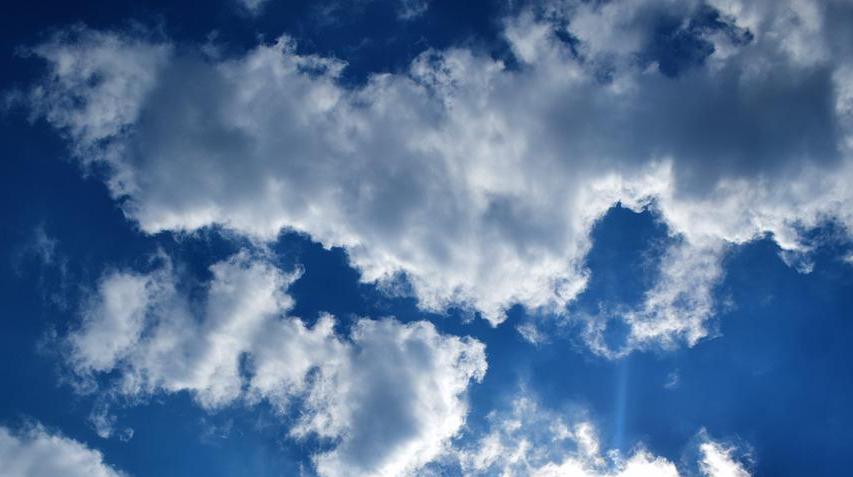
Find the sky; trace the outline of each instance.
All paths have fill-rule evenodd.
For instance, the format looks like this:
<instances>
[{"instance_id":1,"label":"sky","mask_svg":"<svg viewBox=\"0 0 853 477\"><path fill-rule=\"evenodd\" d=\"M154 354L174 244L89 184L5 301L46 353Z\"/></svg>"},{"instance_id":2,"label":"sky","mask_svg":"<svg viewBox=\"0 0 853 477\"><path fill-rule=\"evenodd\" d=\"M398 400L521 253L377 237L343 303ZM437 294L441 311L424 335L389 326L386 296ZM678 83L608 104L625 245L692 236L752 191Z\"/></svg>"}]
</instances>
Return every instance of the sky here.
<instances>
[{"instance_id":1,"label":"sky","mask_svg":"<svg viewBox=\"0 0 853 477\"><path fill-rule=\"evenodd\" d=\"M853 439L853 361L849 345L853 334L853 6L849 0L505 0L458 2L439 0L217 0L207 3L119 0L8 5L0 21L0 301L0 477L89 476L314 476L719 477L847 475Z\"/></svg>"}]
</instances>

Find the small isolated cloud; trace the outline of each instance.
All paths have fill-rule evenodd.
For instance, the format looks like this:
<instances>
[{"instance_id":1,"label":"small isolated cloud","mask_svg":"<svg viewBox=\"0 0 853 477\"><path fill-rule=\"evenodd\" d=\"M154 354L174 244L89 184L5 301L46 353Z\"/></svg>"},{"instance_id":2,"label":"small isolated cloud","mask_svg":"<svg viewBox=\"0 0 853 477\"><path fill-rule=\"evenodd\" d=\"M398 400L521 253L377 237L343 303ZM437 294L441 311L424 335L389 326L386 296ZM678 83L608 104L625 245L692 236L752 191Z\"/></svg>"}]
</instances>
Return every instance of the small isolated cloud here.
<instances>
[{"instance_id":1,"label":"small isolated cloud","mask_svg":"<svg viewBox=\"0 0 853 477\"><path fill-rule=\"evenodd\" d=\"M37 289L43 300L63 309L68 308L67 298L71 284L68 274L68 268L69 258L62 250L59 239L49 233L44 223L40 223L32 229L31 233L27 234L11 254L11 260L12 270L21 277L32 274L37 278L38 285Z\"/></svg>"},{"instance_id":2,"label":"small isolated cloud","mask_svg":"<svg viewBox=\"0 0 853 477\"><path fill-rule=\"evenodd\" d=\"M312 456L318 472L324 476L408 475L436 457L463 425L467 412L466 392L470 384L483 378L486 369L485 346L473 339L442 335L429 322L402 323L390 318L379 320L357 319L347 337L336 334L336 318L325 314L312 327L286 314L294 303L285 290L300 274L283 272L264 259L243 252L210 267L213 278L207 287L205 300L200 306L182 292L177 277L167 257L159 257L163 264L149 273L118 271L106 274L82 312L82 323L63 340L68 362L79 380L105 380L109 394L139 398L166 393L189 392L200 406L212 411L234 404L252 405L264 400L283 416L297 409L299 417L288 433L294 440L314 436L336 443L331 449ZM96 412L95 425L109 436L115 418Z\"/></svg>"},{"instance_id":3,"label":"small isolated cloud","mask_svg":"<svg viewBox=\"0 0 853 477\"><path fill-rule=\"evenodd\" d=\"M452 458L459 464L463 475L474 477L492 475L546 477L677 477L689 475L670 459L655 455L639 444L626 455L617 450L602 449L596 426L582 414L570 415L543 409L531 397L523 396L516 399L509 410L489 414L489 426L482 435L475 436L454 449ZM750 473L733 457L736 449L712 440L704 429L697 434L698 468L704 477L749 477Z\"/></svg>"},{"instance_id":4,"label":"small isolated cloud","mask_svg":"<svg viewBox=\"0 0 853 477\"><path fill-rule=\"evenodd\" d=\"M41 224L35 229L32 243L30 249L41 261L45 265L52 265L56 259L58 240L48 235L43 224Z\"/></svg>"},{"instance_id":5,"label":"small isolated cloud","mask_svg":"<svg viewBox=\"0 0 853 477\"><path fill-rule=\"evenodd\" d=\"M133 438L135 432L133 428L128 427L117 429L117 416L111 413L110 406L105 402L99 402L91 411L88 418L89 423L100 438L107 439L114 437L123 442L127 442Z\"/></svg>"},{"instance_id":6,"label":"small isolated cloud","mask_svg":"<svg viewBox=\"0 0 853 477\"><path fill-rule=\"evenodd\" d=\"M88 421L93 428L98 436L104 439L110 438L113 435L116 418L114 415L109 414L107 408L96 408L90 413Z\"/></svg>"},{"instance_id":7,"label":"small isolated cloud","mask_svg":"<svg viewBox=\"0 0 853 477\"><path fill-rule=\"evenodd\" d=\"M56 238L48 234L44 224L40 224L35 227L30 235L20 247L12 256L13 266L19 273L25 259L33 258L37 260L40 266L45 267L50 267L55 265L64 266L64 263L60 264L56 263L59 258L57 250L59 242Z\"/></svg>"},{"instance_id":8,"label":"small isolated cloud","mask_svg":"<svg viewBox=\"0 0 853 477\"><path fill-rule=\"evenodd\" d=\"M664 383L664 388L670 390L677 389L680 384L680 374L678 370L674 370L668 374Z\"/></svg>"},{"instance_id":9,"label":"small isolated cloud","mask_svg":"<svg viewBox=\"0 0 853 477\"><path fill-rule=\"evenodd\" d=\"M102 454L73 439L49 432L39 425L35 425L15 433L6 427L0 426L0 476L7 477L126 477L126 475L105 463Z\"/></svg>"}]
</instances>

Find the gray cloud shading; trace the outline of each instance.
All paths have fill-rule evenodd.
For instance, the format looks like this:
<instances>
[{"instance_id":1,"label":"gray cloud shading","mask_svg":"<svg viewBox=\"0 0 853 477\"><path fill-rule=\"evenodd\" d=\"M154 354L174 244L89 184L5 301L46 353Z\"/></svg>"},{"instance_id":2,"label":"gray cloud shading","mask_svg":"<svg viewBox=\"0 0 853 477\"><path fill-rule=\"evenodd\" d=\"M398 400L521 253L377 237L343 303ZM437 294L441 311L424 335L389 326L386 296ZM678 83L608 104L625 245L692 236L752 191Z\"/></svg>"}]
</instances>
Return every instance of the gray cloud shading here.
<instances>
[{"instance_id":1,"label":"gray cloud shading","mask_svg":"<svg viewBox=\"0 0 853 477\"><path fill-rule=\"evenodd\" d=\"M617 201L635 210L652 206L678 240L664 256L660 282L647 292L644 304L624 315L631 332L623 349L607 349L597 345L597 322L590 323L588 337L592 348L610 357L643 347L694 344L709 333L706 323L715 310L712 291L723 272L720 261L728 246L770 234L787 253L807 254L798 232L831 219L848 229L853 222L850 201L853 72L846 23L851 9L848 2L715 0L710 2L647 0L632 2L547 2L505 20L504 35L517 61L513 67L466 47L424 52L402 73L372 75L364 87L345 87L339 80L343 62L299 52L287 36L230 59L214 58L128 33L81 30L60 36L32 50L47 62L47 76L29 95L32 110L64 133L82 161L107 164L110 189L125 211L145 232L190 231L215 223L263 241L273 241L281 230L300 230L326 246L343 246L365 281L387 285L405 274L422 308L439 312L456 305L473 309L497 325L512 304L559 315L586 285L585 259L592 225Z\"/></svg>"}]
</instances>

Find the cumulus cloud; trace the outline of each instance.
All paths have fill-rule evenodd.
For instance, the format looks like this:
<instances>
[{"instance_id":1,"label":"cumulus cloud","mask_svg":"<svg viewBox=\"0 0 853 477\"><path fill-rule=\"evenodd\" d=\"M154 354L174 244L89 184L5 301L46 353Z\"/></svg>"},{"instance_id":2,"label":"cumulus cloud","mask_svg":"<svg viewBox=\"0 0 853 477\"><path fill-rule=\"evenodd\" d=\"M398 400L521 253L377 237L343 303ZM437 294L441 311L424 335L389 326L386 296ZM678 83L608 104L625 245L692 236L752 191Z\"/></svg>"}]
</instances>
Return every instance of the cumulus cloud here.
<instances>
[{"instance_id":1,"label":"cumulus cloud","mask_svg":"<svg viewBox=\"0 0 853 477\"><path fill-rule=\"evenodd\" d=\"M52 64L52 73L44 82L30 91L30 101L36 114L44 116L52 125L65 131L72 140L78 156L85 159L96 153L96 159L104 159L103 150L99 148L100 143L120 134L137 121L144 96L155 87L160 68L165 62L170 48L164 44L153 44L141 38L121 37L76 26L55 35L51 42L34 48L29 53L45 59ZM86 58L79 57L78 42L87 43Z\"/></svg>"},{"instance_id":2,"label":"cumulus cloud","mask_svg":"<svg viewBox=\"0 0 853 477\"><path fill-rule=\"evenodd\" d=\"M706 437L704 442L700 443L699 448L702 458L700 462L700 468L703 473L710 477L750 477L750 474L741 463L735 460L733 456L734 448L711 440Z\"/></svg>"},{"instance_id":3,"label":"cumulus cloud","mask_svg":"<svg viewBox=\"0 0 853 477\"><path fill-rule=\"evenodd\" d=\"M589 272L584 266L592 225L617 201L633 209L652 207L676 239L662 262L661 277L640 306L621 315L630 329L625 345L611 350L597 341L596 321L588 333L592 348L607 356L620 355L639 348L693 344L712 333L713 289L723 275L721 260L728 246L770 235L788 255L809 253L798 233L831 218L848 230L853 222L851 210L853 88L850 43L843 20L853 15L848 1L706 1L645 0L606 2L547 2L505 20L504 35L517 61L512 67L468 47L424 52L403 73L371 75L364 86L346 87L339 79L343 62L300 52L288 36L224 60L125 33L84 31L59 36L33 50L48 63L48 76L31 94L32 109L67 135L77 156L109 165L108 184L127 215L148 232L193 230L216 223L260 240L274 240L282 229L304 232L326 246L343 246L365 281L391 286L404 274L423 309L441 311L450 306L470 307L497 325L513 303L558 315L584 289Z\"/></svg>"},{"instance_id":4,"label":"cumulus cloud","mask_svg":"<svg viewBox=\"0 0 853 477\"><path fill-rule=\"evenodd\" d=\"M453 458L459 463L463 475L474 477L484 475L551 477L677 477L691 474L671 460L661 456L657 456L639 444L627 456L617 450L602 449L597 429L587 417L581 414L570 416L541 408L535 400L527 396L521 396L514 400L510 409L490 414L488 428L481 434L454 448ZM749 477L750 473L734 457L736 449L711 439L704 429L697 434L698 468L704 477Z\"/></svg>"},{"instance_id":5,"label":"cumulus cloud","mask_svg":"<svg viewBox=\"0 0 853 477\"><path fill-rule=\"evenodd\" d=\"M105 463L102 454L73 439L50 432L40 426L36 425L16 433L0 425L0 477L52 477L56 476L79 477L121 477L126 475Z\"/></svg>"},{"instance_id":6,"label":"cumulus cloud","mask_svg":"<svg viewBox=\"0 0 853 477\"><path fill-rule=\"evenodd\" d=\"M161 264L149 273L116 271L106 275L83 311L82 323L64 339L69 362L80 379L100 378L108 393L139 399L160 393L189 392L202 407L213 411L227 405L267 402L283 415L297 408L299 417L288 433L295 439L315 436L333 443L330 449L313 455L318 472L324 476L361 475L406 475L438 456L463 424L467 413L466 390L471 382L481 380L486 370L485 347L477 340L442 335L428 322L401 323L390 318L380 320L358 319L346 337L335 332L336 320L327 314L310 326L286 313L294 303L284 291L300 274L283 272L267 261L244 252L211 266L212 277L202 304L193 303L166 257L160 257Z\"/></svg>"}]
</instances>

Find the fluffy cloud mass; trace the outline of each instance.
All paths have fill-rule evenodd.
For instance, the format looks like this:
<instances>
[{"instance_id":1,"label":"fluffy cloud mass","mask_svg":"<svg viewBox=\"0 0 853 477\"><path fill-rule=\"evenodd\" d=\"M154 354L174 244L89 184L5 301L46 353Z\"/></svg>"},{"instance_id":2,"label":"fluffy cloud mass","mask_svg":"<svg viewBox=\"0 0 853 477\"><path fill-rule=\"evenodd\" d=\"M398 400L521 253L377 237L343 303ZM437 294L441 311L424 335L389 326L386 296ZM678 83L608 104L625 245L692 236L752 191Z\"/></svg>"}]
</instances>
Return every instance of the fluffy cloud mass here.
<instances>
[{"instance_id":1,"label":"fluffy cloud mass","mask_svg":"<svg viewBox=\"0 0 853 477\"><path fill-rule=\"evenodd\" d=\"M806 271L808 249L799 232L831 220L850 231L853 127L853 62L845 22L853 18L853 8L845 1L640 0L607 2L547 2L505 19L504 36L515 60L509 65L474 49L426 50L403 72L371 75L363 86L347 87L339 80L343 62L300 52L288 36L227 59L136 34L79 30L63 33L32 51L48 64L48 76L30 95L31 109L64 133L83 162L107 164L110 189L125 211L145 232L188 231L216 223L260 240L274 240L282 229L302 231L326 246L343 246L364 280L393 288L404 275L423 309L442 311L454 305L472 308L497 325L512 304L559 314L584 289L589 272L584 267L591 227L613 204L654 209L675 239L661 265L661 277L640 306L622 315L630 330L624 344L612 350L603 344L601 321L589 324L589 343L601 354L615 356L641 347L693 344L710 333L707 323L714 310L713 289L722 276L721 258L729 246L772 234L787 261ZM126 385L189 387L211 405L236 393L234 378L222 390L200 387L204 374L159 381L145 373ZM128 343L117 342L80 362L94 370L102 367ZM323 328L287 331L323 341ZM215 366L204 372L233 376L234 370ZM124 287L151 287L131 276ZM118 326L136 327L132 316Z\"/></svg>"},{"instance_id":2,"label":"fluffy cloud mass","mask_svg":"<svg viewBox=\"0 0 853 477\"><path fill-rule=\"evenodd\" d=\"M690 464L681 465L688 470L682 470L673 462L663 457L656 456L641 446L636 447L627 457L617 450L603 451L595 426L584 418L569 420L564 415L543 409L530 397L520 397L514 401L510 410L489 415L489 426L484 434L455 450L454 457L458 462L464 475L472 476L499 475L506 477L521 476L546 477L677 477L692 474ZM698 470L700 475L707 477L749 477L750 473L734 456L736 449L711 439L703 429L698 436Z\"/></svg>"},{"instance_id":3,"label":"fluffy cloud mass","mask_svg":"<svg viewBox=\"0 0 853 477\"><path fill-rule=\"evenodd\" d=\"M106 464L100 452L90 449L78 441L59 435L51 433L38 425L17 434L5 427L0 427L0 477L52 477L56 476L79 477L121 477L125 475Z\"/></svg>"},{"instance_id":4,"label":"fluffy cloud mass","mask_svg":"<svg viewBox=\"0 0 853 477\"><path fill-rule=\"evenodd\" d=\"M332 316L324 316L311 326L285 314L293 303L284 290L299 274L285 274L265 260L241 253L211 267L212 276L202 307L192 302L166 257L160 266L148 274L120 271L107 274L84 310L82 324L65 338L68 359L80 379L104 378L110 392L132 397L143 397L159 393L189 392L201 406L213 410L232 403L250 404L265 400L283 415L298 407L299 418L289 432L294 439L313 436L332 441L334 446L313 456L318 472L323 476L364 475L387 476L406 475L435 458L463 425L467 412L466 391L471 382L482 378L486 370L485 347L477 340L440 335L430 322L401 323L392 319L355 321L347 337L338 336Z\"/></svg>"}]
</instances>

